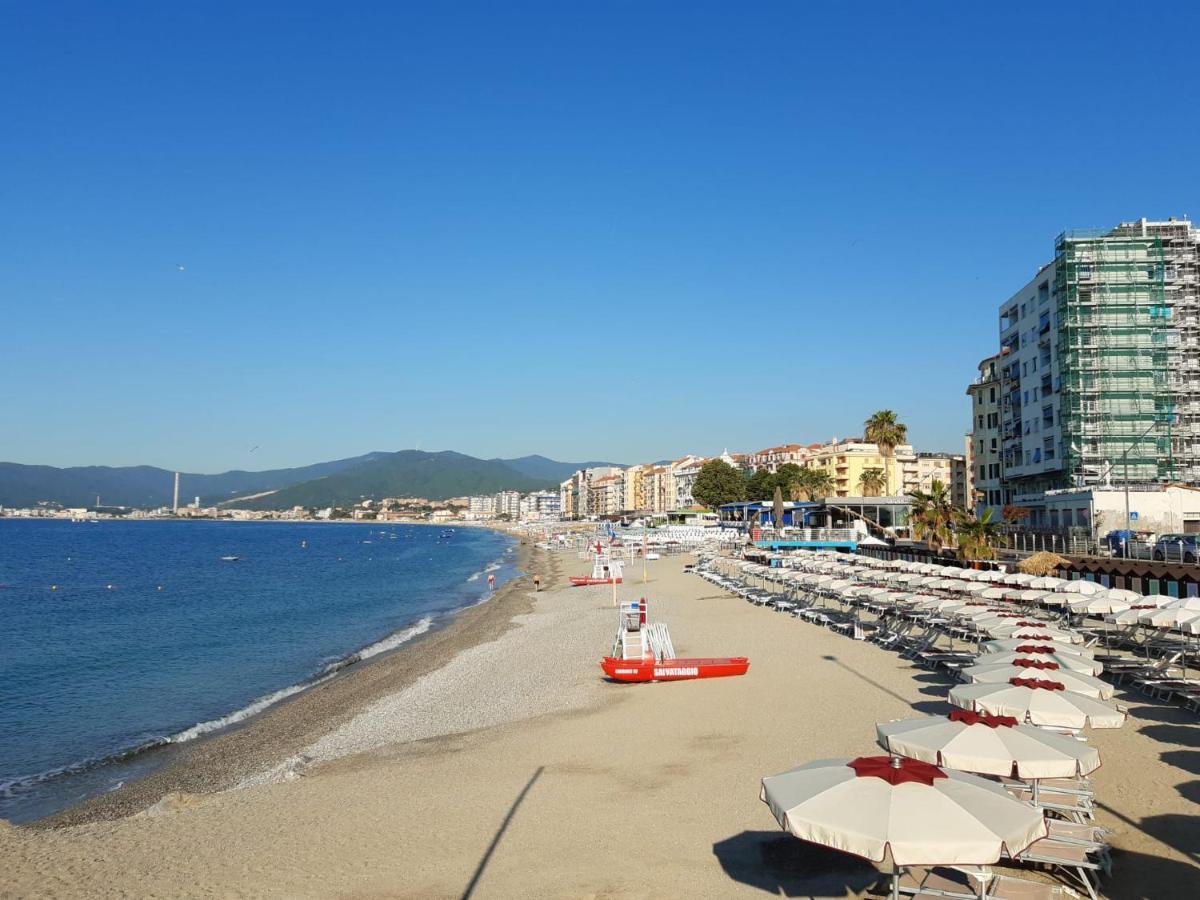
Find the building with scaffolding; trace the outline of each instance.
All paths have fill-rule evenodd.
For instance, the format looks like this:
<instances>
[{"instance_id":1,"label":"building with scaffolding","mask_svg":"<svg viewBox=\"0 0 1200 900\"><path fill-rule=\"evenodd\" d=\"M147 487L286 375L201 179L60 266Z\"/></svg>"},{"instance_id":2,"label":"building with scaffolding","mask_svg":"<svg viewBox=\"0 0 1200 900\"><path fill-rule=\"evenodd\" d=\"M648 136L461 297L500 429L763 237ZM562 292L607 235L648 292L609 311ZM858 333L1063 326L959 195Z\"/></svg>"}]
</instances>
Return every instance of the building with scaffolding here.
<instances>
[{"instance_id":1,"label":"building with scaffolding","mask_svg":"<svg viewBox=\"0 0 1200 900\"><path fill-rule=\"evenodd\" d=\"M1186 218L1128 222L1107 230L1063 232L1055 241L1054 258L1000 308L999 337L1001 500L1019 505L1052 490L1111 484L1200 483L1200 234ZM972 438L990 448L991 431L974 411Z\"/></svg>"}]
</instances>

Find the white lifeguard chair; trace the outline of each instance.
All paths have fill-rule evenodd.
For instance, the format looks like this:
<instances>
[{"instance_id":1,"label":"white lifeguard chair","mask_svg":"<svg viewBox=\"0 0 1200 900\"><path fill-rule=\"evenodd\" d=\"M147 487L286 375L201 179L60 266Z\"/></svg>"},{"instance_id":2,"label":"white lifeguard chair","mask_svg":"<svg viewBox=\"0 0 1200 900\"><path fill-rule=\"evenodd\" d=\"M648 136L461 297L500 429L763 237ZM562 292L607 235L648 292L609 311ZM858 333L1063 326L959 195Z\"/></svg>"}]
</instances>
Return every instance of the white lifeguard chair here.
<instances>
[{"instance_id":1,"label":"white lifeguard chair","mask_svg":"<svg viewBox=\"0 0 1200 900\"><path fill-rule=\"evenodd\" d=\"M666 623L649 623L646 599L637 600L620 604L618 628L611 656L624 660L659 660L676 658Z\"/></svg>"}]
</instances>

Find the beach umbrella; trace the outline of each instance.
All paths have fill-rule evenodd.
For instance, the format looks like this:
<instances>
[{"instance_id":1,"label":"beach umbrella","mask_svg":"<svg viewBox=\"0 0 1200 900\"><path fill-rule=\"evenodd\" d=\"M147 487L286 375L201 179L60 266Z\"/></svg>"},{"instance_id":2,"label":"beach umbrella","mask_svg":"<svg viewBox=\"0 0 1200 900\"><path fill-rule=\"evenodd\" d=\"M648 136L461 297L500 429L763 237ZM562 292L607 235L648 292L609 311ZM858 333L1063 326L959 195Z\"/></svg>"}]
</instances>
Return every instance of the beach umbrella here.
<instances>
[{"instance_id":1,"label":"beach umbrella","mask_svg":"<svg viewBox=\"0 0 1200 900\"><path fill-rule=\"evenodd\" d=\"M1132 605L1141 601L1144 595L1134 590L1109 588L1107 594L1111 598L1117 600L1122 600Z\"/></svg>"},{"instance_id":2,"label":"beach umbrella","mask_svg":"<svg viewBox=\"0 0 1200 900\"><path fill-rule=\"evenodd\" d=\"M965 594L980 594L993 589L989 584L982 582L971 582L960 582L950 589Z\"/></svg>"},{"instance_id":3,"label":"beach umbrella","mask_svg":"<svg viewBox=\"0 0 1200 900\"><path fill-rule=\"evenodd\" d=\"M1001 785L977 776L941 768L916 760L884 755L851 759L819 760L762 780L760 796L782 828L800 839L879 862L890 860L895 870L913 865L991 865L1005 856L1013 856L1048 833L1041 811L1014 799ZM893 882L892 897L898 897L898 870Z\"/></svg>"},{"instance_id":4,"label":"beach umbrella","mask_svg":"<svg viewBox=\"0 0 1200 900\"><path fill-rule=\"evenodd\" d=\"M1027 619L1012 620L1007 619L987 628L990 637L999 639L1010 638L1019 638L1040 641L1048 640L1056 642L1072 644L1083 642L1083 636L1077 632L1061 629L1043 622Z\"/></svg>"},{"instance_id":5,"label":"beach umbrella","mask_svg":"<svg viewBox=\"0 0 1200 900\"><path fill-rule=\"evenodd\" d=\"M990 586L978 594L984 599L991 599L998 600L1003 599L1008 592L1005 588Z\"/></svg>"},{"instance_id":6,"label":"beach umbrella","mask_svg":"<svg viewBox=\"0 0 1200 900\"><path fill-rule=\"evenodd\" d=\"M955 709L947 716L911 718L876 724L878 743L890 752L936 765L982 774L1025 779L1084 777L1101 765L1099 752L1085 743L1029 725L1020 724L1013 717L981 715L964 709Z\"/></svg>"},{"instance_id":7,"label":"beach umbrella","mask_svg":"<svg viewBox=\"0 0 1200 900\"><path fill-rule=\"evenodd\" d=\"M1103 664L1087 656L1075 655L1066 651L1066 645L1058 644L1041 645L1037 644L1021 644L1025 651L1015 649L1001 652L982 652L976 661L975 666L1021 666L1025 663L1053 663L1061 670L1068 670L1100 676L1104 668ZM1026 668L1038 668L1027 664Z\"/></svg>"},{"instance_id":8,"label":"beach umbrella","mask_svg":"<svg viewBox=\"0 0 1200 900\"><path fill-rule=\"evenodd\" d=\"M1052 576L1039 576L1029 583L1030 588L1054 591L1068 584L1068 580Z\"/></svg>"},{"instance_id":9,"label":"beach umbrella","mask_svg":"<svg viewBox=\"0 0 1200 900\"><path fill-rule=\"evenodd\" d=\"M993 684L1018 684L1031 681L1060 684L1064 690L1099 699L1112 699L1114 689L1112 685L1083 672L1061 667L1055 661L1038 659L1026 659L993 664L990 657L986 657L974 665L963 669L961 673L964 680L970 683Z\"/></svg>"},{"instance_id":10,"label":"beach umbrella","mask_svg":"<svg viewBox=\"0 0 1200 900\"><path fill-rule=\"evenodd\" d=\"M979 645L980 654L991 654L1014 651L1021 647L1044 645L1049 645L1051 651L1055 653L1091 658L1094 654L1093 649L1077 645L1073 645L1050 641L1040 641L1018 638L987 640Z\"/></svg>"},{"instance_id":11,"label":"beach umbrella","mask_svg":"<svg viewBox=\"0 0 1200 900\"><path fill-rule=\"evenodd\" d=\"M1067 593L1075 593L1083 595L1090 595L1099 593L1106 590L1103 586L1093 581L1082 579L1071 581L1062 586L1061 591Z\"/></svg>"},{"instance_id":12,"label":"beach umbrella","mask_svg":"<svg viewBox=\"0 0 1200 900\"><path fill-rule=\"evenodd\" d=\"M1040 686L1034 686L1005 683L996 684L980 683L957 685L950 690L948 698L952 705L985 714L1011 716L1022 722L1037 725L1078 729L1088 726L1096 728L1118 728L1124 723L1125 714L1099 700L1066 690L1054 682L1042 679L1020 679L1025 681L1042 682Z\"/></svg>"},{"instance_id":13,"label":"beach umbrella","mask_svg":"<svg viewBox=\"0 0 1200 900\"><path fill-rule=\"evenodd\" d=\"M1200 616L1200 598L1188 598L1175 601L1152 610L1143 610L1137 620L1142 624L1162 628L1177 629L1191 620Z\"/></svg>"},{"instance_id":14,"label":"beach umbrella","mask_svg":"<svg viewBox=\"0 0 1200 900\"><path fill-rule=\"evenodd\" d=\"M1032 584L1038 577L1031 574L1020 572L1012 572L1006 574L1003 580L1005 584L1012 584L1024 586Z\"/></svg>"},{"instance_id":15,"label":"beach umbrella","mask_svg":"<svg viewBox=\"0 0 1200 900\"><path fill-rule=\"evenodd\" d=\"M1106 592L1101 594L1097 594L1070 602L1069 608L1073 613L1085 615L1096 615L1100 616L1120 612L1130 607L1131 603L1123 598L1115 597L1113 592Z\"/></svg>"}]
</instances>

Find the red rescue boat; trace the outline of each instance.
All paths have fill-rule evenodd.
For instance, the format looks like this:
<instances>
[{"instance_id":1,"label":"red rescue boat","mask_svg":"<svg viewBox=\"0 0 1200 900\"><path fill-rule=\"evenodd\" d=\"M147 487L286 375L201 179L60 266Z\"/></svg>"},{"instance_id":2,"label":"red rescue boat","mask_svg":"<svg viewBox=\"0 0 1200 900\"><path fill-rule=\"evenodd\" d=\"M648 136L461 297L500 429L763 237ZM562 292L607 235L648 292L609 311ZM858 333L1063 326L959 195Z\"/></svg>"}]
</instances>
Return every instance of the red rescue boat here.
<instances>
[{"instance_id":1,"label":"red rescue boat","mask_svg":"<svg viewBox=\"0 0 1200 900\"><path fill-rule=\"evenodd\" d=\"M573 586L581 586L615 584L622 584L622 578L601 578L578 576L570 577L570 581Z\"/></svg>"},{"instance_id":2,"label":"red rescue boat","mask_svg":"<svg viewBox=\"0 0 1200 900\"><path fill-rule=\"evenodd\" d=\"M724 677L744 675L748 671L749 661L747 657L716 658L695 658L651 659L641 660L606 657L601 660L601 666L606 676L614 680L624 682L649 682Z\"/></svg>"}]
</instances>

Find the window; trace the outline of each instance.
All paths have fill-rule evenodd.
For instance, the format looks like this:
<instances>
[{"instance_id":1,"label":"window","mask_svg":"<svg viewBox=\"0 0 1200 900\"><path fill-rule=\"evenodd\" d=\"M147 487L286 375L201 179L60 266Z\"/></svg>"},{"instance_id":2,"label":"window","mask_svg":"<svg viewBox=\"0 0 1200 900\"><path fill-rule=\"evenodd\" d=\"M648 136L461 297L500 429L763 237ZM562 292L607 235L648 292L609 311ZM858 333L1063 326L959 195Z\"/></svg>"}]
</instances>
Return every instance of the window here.
<instances>
[{"instance_id":1,"label":"window","mask_svg":"<svg viewBox=\"0 0 1200 900\"><path fill-rule=\"evenodd\" d=\"M991 387L989 392L990 398L990 402L994 403L996 400L996 391L995 386Z\"/></svg>"}]
</instances>

